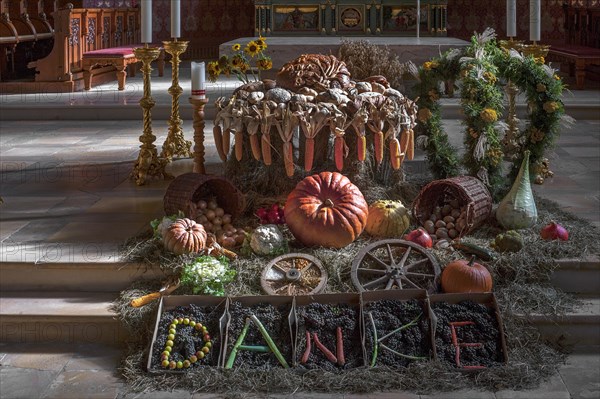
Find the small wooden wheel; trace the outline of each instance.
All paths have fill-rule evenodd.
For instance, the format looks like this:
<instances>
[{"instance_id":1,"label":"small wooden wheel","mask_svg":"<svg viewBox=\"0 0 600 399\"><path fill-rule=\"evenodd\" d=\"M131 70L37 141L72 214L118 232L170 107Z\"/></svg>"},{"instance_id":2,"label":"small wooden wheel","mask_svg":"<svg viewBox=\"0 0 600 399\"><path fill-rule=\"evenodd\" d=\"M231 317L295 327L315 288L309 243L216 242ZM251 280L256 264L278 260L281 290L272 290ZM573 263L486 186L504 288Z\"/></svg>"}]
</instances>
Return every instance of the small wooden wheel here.
<instances>
[{"instance_id":1,"label":"small wooden wheel","mask_svg":"<svg viewBox=\"0 0 600 399\"><path fill-rule=\"evenodd\" d=\"M417 244L408 241L397 239L387 239L374 242L361 250L353 260L351 272L352 281L357 290L362 291L401 289L425 289L430 293L437 292L441 270L436 259L429 251Z\"/></svg>"},{"instance_id":2,"label":"small wooden wheel","mask_svg":"<svg viewBox=\"0 0 600 399\"><path fill-rule=\"evenodd\" d=\"M328 276L326 271L319 260L312 256L307 254L297 253L289 253L278 257L269 262L261 274L261 287L267 294L274 295L305 295L318 294L325 288Z\"/></svg>"}]
</instances>

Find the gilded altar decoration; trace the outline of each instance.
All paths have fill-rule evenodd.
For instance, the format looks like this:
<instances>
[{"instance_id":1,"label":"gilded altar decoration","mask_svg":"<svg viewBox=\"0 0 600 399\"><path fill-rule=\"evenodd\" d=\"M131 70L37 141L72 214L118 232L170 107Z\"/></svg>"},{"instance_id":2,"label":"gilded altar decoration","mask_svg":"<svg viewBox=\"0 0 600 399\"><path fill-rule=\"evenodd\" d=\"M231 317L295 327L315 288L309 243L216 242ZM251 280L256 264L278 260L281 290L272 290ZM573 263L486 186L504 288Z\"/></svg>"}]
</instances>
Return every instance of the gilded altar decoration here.
<instances>
[{"instance_id":1,"label":"gilded altar decoration","mask_svg":"<svg viewBox=\"0 0 600 399\"><path fill-rule=\"evenodd\" d=\"M249 42L245 45L237 43L231 46L231 55L223 55L217 60L208 63L207 67L208 77L211 82L216 82L220 75L230 76L235 75L238 79L244 83L260 80L260 72L266 70L270 70L273 66L271 58L265 54L268 45L265 37L259 36L258 38Z\"/></svg>"}]
</instances>

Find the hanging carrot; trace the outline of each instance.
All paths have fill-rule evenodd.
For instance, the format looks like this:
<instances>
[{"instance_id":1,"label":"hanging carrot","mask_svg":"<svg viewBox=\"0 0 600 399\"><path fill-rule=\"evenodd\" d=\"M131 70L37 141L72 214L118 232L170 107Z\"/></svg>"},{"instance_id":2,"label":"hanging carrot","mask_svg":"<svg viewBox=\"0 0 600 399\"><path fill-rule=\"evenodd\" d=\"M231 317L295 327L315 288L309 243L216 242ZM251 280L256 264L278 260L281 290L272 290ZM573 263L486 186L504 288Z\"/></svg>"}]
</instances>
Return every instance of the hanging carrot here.
<instances>
[{"instance_id":1,"label":"hanging carrot","mask_svg":"<svg viewBox=\"0 0 600 399\"><path fill-rule=\"evenodd\" d=\"M284 142L283 147L284 163L287 176L290 177L294 175L293 149L293 146L291 142Z\"/></svg>"},{"instance_id":2,"label":"hanging carrot","mask_svg":"<svg viewBox=\"0 0 600 399\"><path fill-rule=\"evenodd\" d=\"M343 136L336 136L334 142L334 156L335 160L336 168L341 172L343 168L344 148L344 140Z\"/></svg>"},{"instance_id":3,"label":"hanging carrot","mask_svg":"<svg viewBox=\"0 0 600 399\"><path fill-rule=\"evenodd\" d=\"M243 156L243 131L239 130L241 131L235 131L235 151L236 159L240 162Z\"/></svg>"},{"instance_id":4,"label":"hanging carrot","mask_svg":"<svg viewBox=\"0 0 600 399\"><path fill-rule=\"evenodd\" d=\"M408 143L407 149L405 150L407 159L409 160L413 160L414 158L414 132L412 129L408 129L409 140Z\"/></svg>"},{"instance_id":5,"label":"hanging carrot","mask_svg":"<svg viewBox=\"0 0 600 399\"><path fill-rule=\"evenodd\" d=\"M357 139L358 159L360 161L364 161L366 157L366 138L364 135L360 135Z\"/></svg>"},{"instance_id":6,"label":"hanging carrot","mask_svg":"<svg viewBox=\"0 0 600 399\"><path fill-rule=\"evenodd\" d=\"M384 135L382 131L380 130L380 131L376 132L373 137L374 141L374 148L375 156L377 163L378 164L382 164L381 163L383 159Z\"/></svg>"},{"instance_id":7,"label":"hanging carrot","mask_svg":"<svg viewBox=\"0 0 600 399\"><path fill-rule=\"evenodd\" d=\"M250 137L250 142L252 153L254 157L257 161L261 159L261 150L258 135L256 134L251 134Z\"/></svg>"},{"instance_id":8,"label":"hanging carrot","mask_svg":"<svg viewBox=\"0 0 600 399\"><path fill-rule=\"evenodd\" d=\"M220 158L223 162L227 161L227 157L225 153L223 151L223 142L222 144L223 139L222 130L220 125L215 125L213 129L213 133L214 137L215 145L217 149L218 154Z\"/></svg>"},{"instance_id":9,"label":"hanging carrot","mask_svg":"<svg viewBox=\"0 0 600 399\"><path fill-rule=\"evenodd\" d=\"M306 138L305 143L305 171L309 171L312 169L314 157L314 148L315 142L314 138Z\"/></svg>"},{"instance_id":10,"label":"hanging carrot","mask_svg":"<svg viewBox=\"0 0 600 399\"><path fill-rule=\"evenodd\" d=\"M229 156L230 146L230 133L231 131L228 127L224 132L222 137L223 137L222 141L223 145L223 152L227 158L228 154Z\"/></svg>"},{"instance_id":11,"label":"hanging carrot","mask_svg":"<svg viewBox=\"0 0 600 399\"><path fill-rule=\"evenodd\" d=\"M405 154L408 152L409 142L410 141L409 130L403 129L400 134L400 151Z\"/></svg>"},{"instance_id":12,"label":"hanging carrot","mask_svg":"<svg viewBox=\"0 0 600 399\"><path fill-rule=\"evenodd\" d=\"M271 153L271 147L270 136L267 134L263 134L261 138L261 147L263 160L265 165L269 166L272 162Z\"/></svg>"}]
</instances>

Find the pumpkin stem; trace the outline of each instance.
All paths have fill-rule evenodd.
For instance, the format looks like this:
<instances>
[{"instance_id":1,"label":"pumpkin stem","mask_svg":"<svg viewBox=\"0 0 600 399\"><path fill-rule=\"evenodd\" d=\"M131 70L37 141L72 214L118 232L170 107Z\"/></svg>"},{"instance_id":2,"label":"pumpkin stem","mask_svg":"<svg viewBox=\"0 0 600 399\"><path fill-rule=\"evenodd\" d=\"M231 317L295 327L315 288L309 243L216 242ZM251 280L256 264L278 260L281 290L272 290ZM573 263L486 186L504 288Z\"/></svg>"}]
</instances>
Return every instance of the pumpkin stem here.
<instances>
[{"instance_id":1,"label":"pumpkin stem","mask_svg":"<svg viewBox=\"0 0 600 399\"><path fill-rule=\"evenodd\" d=\"M325 206L329 207L333 207L334 205L333 201L329 198L325 200Z\"/></svg>"},{"instance_id":2,"label":"pumpkin stem","mask_svg":"<svg viewBox=\"0 0 600 399\"><path fill-rule=\"evenodd\" d=\"M469 267L473 267L473 266L475 262L476 255L472 255L469 261L468 265Z\"/></svg>"}]
</instances>

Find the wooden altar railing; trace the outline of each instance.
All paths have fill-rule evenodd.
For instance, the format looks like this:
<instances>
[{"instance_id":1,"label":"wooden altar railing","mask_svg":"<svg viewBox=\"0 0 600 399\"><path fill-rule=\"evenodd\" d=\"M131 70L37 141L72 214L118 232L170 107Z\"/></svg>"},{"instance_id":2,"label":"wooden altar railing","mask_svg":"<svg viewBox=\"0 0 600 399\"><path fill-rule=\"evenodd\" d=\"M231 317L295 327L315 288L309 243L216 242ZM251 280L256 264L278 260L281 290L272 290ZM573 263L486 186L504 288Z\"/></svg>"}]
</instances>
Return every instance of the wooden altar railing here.
<instances>
[{"instance_id":1,"label":"wooden altar railing","mask_svg":"<svg viewBox=\"0 0 600 399\"><path fill-rule=\"evenodd\" d=\"M46 86L45 90L51 90L52 85L61 91L70 91L83 89L83 68L82 57L85 52L140 43L140 30L139 26L140 14L138 8L96 9L76 9L68 4L65 8L55 11L53 15L54 23L54 46L48 56L33 62L29 63L28 67L36 69L35 82L54 83ZM114 68L110 68L105 72L110 72L109 78L114 80ZM94 77L97 81L101 73L97 73Z\"/></svg>"}]
</instances>

